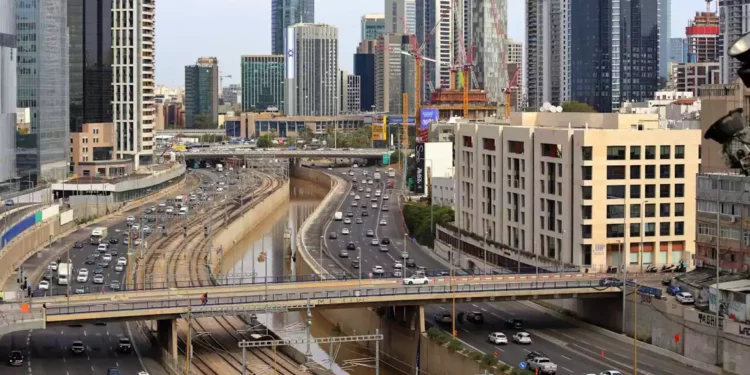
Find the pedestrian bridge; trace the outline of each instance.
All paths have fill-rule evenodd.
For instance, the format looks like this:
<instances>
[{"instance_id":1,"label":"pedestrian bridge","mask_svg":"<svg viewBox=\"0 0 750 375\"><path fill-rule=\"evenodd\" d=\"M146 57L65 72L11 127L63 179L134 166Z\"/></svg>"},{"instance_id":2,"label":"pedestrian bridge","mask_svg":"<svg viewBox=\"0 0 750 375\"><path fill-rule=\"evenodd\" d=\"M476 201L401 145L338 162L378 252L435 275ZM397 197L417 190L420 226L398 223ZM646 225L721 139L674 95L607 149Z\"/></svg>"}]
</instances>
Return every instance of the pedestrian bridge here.
<instances>
[{"instance_id":1,"label":"pedestrian bridge","mask_svg":"<svg viewBox=\"0 0 750 375\"><path fill-rule=\"evenodd\" d=\"M113 294L74 296L69 299L64 297L51 297L35 300L34 310L38 311L44 302L44 323L49 324L59 323L67 324L97 321L122 320L175 319L189 313L198 314L232 315L306 309L308 305L313 308L339 308L386 305L423 305L448 302L455 298L457 303L491 301L572 298L606 298L620 295L620 288L601 287L598 280L585 279L570 280L509 282L439 283L420 286L406 286L394 281L379 283L364 281L297 283L278 285L267 290L261 285L250 290L246 287L213 287L137 292L126 292ZM208 302L201 306L202 293L208 293ZM245 288L243 293L236 288Z\"/></svg>"}]
</instances>

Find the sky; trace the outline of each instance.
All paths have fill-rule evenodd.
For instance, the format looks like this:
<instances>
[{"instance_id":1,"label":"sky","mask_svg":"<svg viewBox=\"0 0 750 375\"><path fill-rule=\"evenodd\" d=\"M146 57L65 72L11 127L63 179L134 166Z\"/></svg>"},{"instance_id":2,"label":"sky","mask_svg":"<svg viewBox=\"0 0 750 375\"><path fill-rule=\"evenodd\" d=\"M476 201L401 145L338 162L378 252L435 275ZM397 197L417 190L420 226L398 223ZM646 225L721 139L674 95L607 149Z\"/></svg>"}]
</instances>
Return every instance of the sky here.
<instances>
[{"instance_id":1,"label":"sky","mask_svg":"<svg viewBox=\"0 0 750 375\"><path fill-rule=\"evenodd\" d=\"M221 74L233 76L223 78L223 85L240 82L240 56L247 54L271 54L271 0L159 0L156 6L156 84L175 88L184 86L184 67L195 63L197 58L203 56L218 57ZM352 72L353 55L360 40L360 17L366 13L383 13L384 0L316 0L315 21L333 25L339 28L339 64L341 69ZM705 0L672 0L671 37L684 37L684 28L695 12L705 10ZM508 0L508 35L518 41L524 41L524 0Z\"/></svg>"}]
</instances>

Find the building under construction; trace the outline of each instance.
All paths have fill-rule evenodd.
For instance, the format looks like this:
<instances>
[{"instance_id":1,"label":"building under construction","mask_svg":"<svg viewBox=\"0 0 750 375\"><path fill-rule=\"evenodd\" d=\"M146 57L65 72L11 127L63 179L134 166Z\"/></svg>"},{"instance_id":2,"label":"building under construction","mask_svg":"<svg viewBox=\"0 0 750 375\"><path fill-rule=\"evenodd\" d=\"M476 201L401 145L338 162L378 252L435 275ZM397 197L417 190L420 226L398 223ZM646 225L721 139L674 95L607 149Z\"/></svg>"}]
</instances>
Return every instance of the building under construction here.
<instances>
[{"instance_id":1,"label":"building under construction","mask_svg":"<svg viewBox=\"0 0 750 375\"><path fill-rule=\"evenodd\" d=\"M477 89L470 89L468 93L468 115L464 116L464 93L462 88L456 88L452 85L447 89L437 89L432 92L428 106L431 108L437 108L439 112L439 119L443 120L447 120L453 117L463 117L470 120L482 120L488 117L496 117L499 108L497 103L490 101L489 96L485 90Z\"/></svg>"},{"instance_id":2,"label":"building under construction","mask_svg":"<svg viewBox=\"0 0 750 375\"><path fill-rule=\"evenodd\" d=\"M719 47L720 26L718 13L710 11L710 1L707 1L707 7L706 12L696 12L695 17L686 28L686 35L688 42L688 63L699 62L718 62L722 52Z\"/></svg>"}]
</instances>

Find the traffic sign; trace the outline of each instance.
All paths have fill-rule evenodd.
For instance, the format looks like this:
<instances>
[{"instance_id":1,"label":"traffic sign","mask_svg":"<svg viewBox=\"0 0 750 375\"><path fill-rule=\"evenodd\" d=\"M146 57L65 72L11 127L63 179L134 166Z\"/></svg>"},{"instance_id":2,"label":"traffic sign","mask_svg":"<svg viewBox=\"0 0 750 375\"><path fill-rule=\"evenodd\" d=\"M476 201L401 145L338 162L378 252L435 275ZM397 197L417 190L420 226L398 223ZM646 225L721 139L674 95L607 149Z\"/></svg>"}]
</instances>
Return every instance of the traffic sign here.
<instances>
[{"instance_id":1,"label":"traffic sign","mask_svg":"<svg viewBox=\"0 0 750 375\"><path fill-rule=\"evenodd\" d=\"M525 369L527 365L526 362L522 362L519 364L519 368L523 370L524 369Z\"/></svg>"}]
</instances>

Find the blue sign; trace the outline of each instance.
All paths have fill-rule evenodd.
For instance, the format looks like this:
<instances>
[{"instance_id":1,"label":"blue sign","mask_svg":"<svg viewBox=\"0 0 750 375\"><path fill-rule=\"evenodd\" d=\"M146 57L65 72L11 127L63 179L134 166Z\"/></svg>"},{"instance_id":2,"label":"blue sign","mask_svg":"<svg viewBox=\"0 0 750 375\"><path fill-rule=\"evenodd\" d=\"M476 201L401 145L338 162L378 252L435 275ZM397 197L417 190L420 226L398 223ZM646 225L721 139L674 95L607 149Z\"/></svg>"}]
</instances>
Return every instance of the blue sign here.
<instances>
[{"instance_id":1,"label":"blue sign","mask_svg":"<svg viewBox=\"0 0 750 375\"><path fill-rule=\"evenodd\" d=\"M387 123L391 125L402 125L403 123L403 116L400 116L391 115L387 116ZM409 117L408 120L408 124L410 125L414 125L415 121L415 117Z\"/></svg>"},{"instance_id":2,"label":"blue sign","mask_svg":"<svg viewBox=\"0 0 750 375\"><path fill-rule=\"evenodd\" d=\"M523 370L524 369L526 368L527 364L525 362L521 362L519 365L519 368Z\"/></svg>"},{"instance_id":3,"label":"blue sign","mask_svg":"<svg viewBox=\"0 0 750 375\"><path fill-rule=\"evenodd\" d=\"M420 129L428 129L430 124L433 122L438 121L439 115L439 110L435 108L420 108L420 115L421 116L420 123Z\"/></svg>"}]
</instances>

